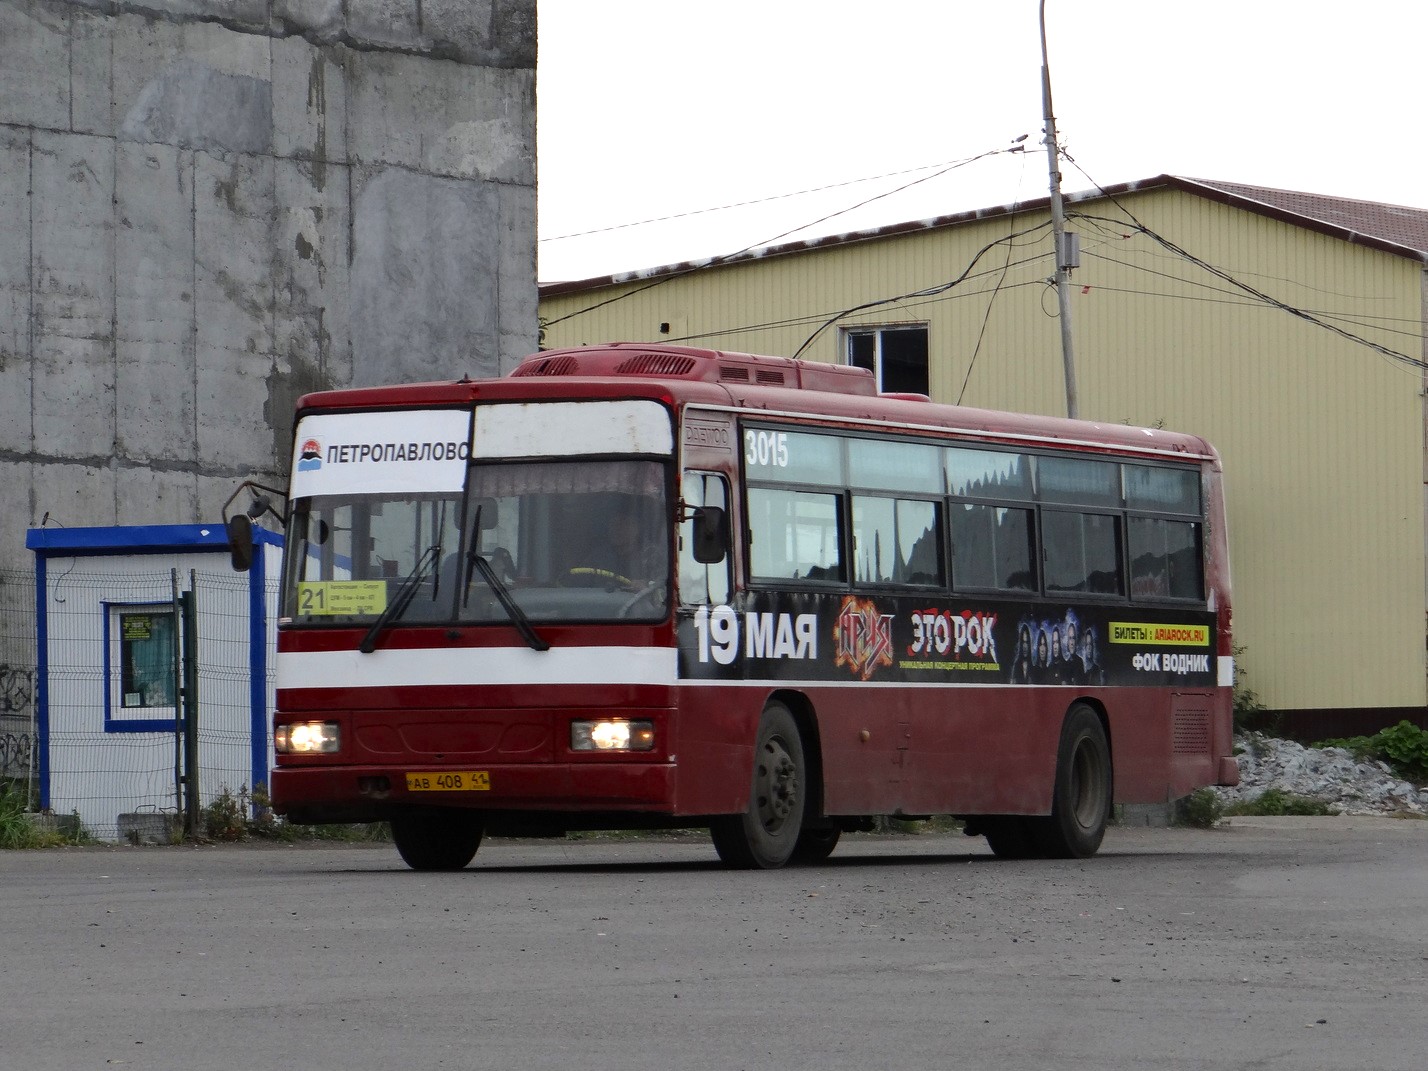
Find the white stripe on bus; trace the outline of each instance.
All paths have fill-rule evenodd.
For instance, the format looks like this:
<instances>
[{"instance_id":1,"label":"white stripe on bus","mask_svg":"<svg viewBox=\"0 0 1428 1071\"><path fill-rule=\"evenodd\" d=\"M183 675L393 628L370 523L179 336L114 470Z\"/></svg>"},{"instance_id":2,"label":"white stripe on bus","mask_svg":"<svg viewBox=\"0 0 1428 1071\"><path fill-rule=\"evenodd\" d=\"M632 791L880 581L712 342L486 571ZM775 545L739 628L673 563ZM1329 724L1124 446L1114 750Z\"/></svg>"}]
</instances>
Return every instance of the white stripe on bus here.
<instances>
[{"instance_id":1,"label":"white stripe on bus","mask_svg":"<svg viewBox=\"0 0 1428 1071\"><path fill-rule=\"evenodd\" d=\"M378 687L555 684L589 685L602 684L669 685L677 684L676 653L672 648L591 647L571 646L538 652L526 647L393 650L379 650L367 655L355 650L328 652L290 652L277 654L276 683L278 688L367 688Z\"/></svg>"},{"instance_id":2,"label":"white stripe on bus","mask_svg":"<svg viewBox=\"0 0 1428 1071\"><path fill-rule=\"evenodd\" d=\"M1018 689L1084 691L1088 688L1074 685L1030 685L991 681L976 682L815 679L677 677L676 651L668 648L626 647L562 647L539 653L525 647L397 650L380 650L366 656L356 651L282 653L277 657L277 687L284 689L520 685L639 685L777 689L819 691L831 688L941 690Z\"/></svg>"}]
</instances>

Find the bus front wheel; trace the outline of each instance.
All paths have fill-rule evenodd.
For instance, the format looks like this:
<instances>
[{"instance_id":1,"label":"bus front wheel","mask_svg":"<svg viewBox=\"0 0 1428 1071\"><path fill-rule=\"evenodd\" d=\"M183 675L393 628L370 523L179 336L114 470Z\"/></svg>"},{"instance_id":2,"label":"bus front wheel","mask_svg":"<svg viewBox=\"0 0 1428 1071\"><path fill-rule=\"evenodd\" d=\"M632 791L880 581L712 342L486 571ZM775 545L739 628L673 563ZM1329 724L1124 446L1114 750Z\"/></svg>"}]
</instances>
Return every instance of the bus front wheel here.
<instances>
[{"instance_id":1,"label":"bus front wheel","mask_svg":"<svg viewBox=\"0 0 1428 1071\"><path fill-rule=\"evenodd\" d=\"M399 815L392 818L390 823L393 840L402 859L411 869L419 871L453 871L463 869L476 854L483 836L483 824L478 813L461 810L446 810Z\"/></svg>"},{"instance_id":2,"label":"bus front wheel","mask_svg":"<svg viewBox=\"0 0 1428 1071\"><path fill-rule=\"evenodd\" d=\"M798 839L790 860L796 864L810 865L823 862L832 854L841 837L841 830L837 827L829 828L804 828Z\"/></svg>"},{"instance_id":3,"label":"bus front wheel","mask_svg":"<svg viewBox=\"0 0 1428 1071\"><path fill-rule=\"evenodd\" d=\"M773 869L783 866L793 855L802 831L806 800L806 763L801 738L794 718L786 706L775 701L764 710L757 733L749 803L745 813L718 817L711 825L711 835L716 851L726 866L737 869Z\"/></svg>"}]
</instances>

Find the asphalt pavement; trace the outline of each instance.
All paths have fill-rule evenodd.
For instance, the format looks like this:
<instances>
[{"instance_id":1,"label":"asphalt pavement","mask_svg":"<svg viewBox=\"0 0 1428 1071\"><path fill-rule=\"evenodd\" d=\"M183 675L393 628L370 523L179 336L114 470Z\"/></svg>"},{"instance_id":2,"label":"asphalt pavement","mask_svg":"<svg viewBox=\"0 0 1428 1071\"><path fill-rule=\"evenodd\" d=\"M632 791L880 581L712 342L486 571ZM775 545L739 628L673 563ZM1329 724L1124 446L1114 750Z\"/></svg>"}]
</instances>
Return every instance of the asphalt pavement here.
<instances>
[{"instance_id":1,"label":"asphalt pavement","mask_svg":"<svg viewBox=\"0 0 1428 1071\"><path fill-rule=\"evenodd\" d=\"M257 845L163 848L107 847L0 853L1 1068L34 1071L121 1067L192 1071L435 1068L570 1069L1125 1068L1422 1069L1428 1054L1428 822L1369 818L1235 819L1218 830L1112 828L1100 855L1086 861L1000 861L958 834L846 838L826 865L764 873L724 871L703 837L489 842L462 873L422 875L405 869L390 846Z\"/></svg>"}]
</instances>

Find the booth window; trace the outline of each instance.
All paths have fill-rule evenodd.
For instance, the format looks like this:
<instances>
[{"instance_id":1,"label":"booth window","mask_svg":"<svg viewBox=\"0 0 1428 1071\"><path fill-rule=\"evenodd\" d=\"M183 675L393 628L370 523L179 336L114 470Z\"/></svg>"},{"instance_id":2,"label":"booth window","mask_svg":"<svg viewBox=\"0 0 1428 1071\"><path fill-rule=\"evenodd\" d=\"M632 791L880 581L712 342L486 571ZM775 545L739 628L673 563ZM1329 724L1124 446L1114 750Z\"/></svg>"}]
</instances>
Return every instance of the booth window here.
<instances>
[{"instance_id":1,"label":"booth window","mask_svg":"<svg viewBox=\"0 0 1428 1071\"><path fill-rule=\"evenodd\" d=\"M175 615L170 604L143 606L111 606L109 614L111 718L126 719L173 719L175 715Z\"/></svg>"}]
</instances>

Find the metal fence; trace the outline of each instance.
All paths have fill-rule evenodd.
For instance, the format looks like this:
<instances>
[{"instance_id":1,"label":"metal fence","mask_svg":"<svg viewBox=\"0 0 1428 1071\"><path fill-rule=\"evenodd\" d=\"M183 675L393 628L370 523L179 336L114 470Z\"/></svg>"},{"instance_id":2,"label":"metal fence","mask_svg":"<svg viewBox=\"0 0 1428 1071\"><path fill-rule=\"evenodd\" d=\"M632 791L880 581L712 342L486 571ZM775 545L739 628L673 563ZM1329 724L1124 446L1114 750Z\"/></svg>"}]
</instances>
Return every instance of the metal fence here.
<instances>
[{"instance_id":1,"label":"metal fence","mask_svg":"<svg viewBox=\"0 0 1428 1071\"><path fill-rule=\"evenodd\" d=\"M17 573L0 574L0 639L13 654L5 664L11 699L3 698L7 746L4 776L25 779L52 814L77 816L85 833L100 839L164 840L184 827L202 829L201 813L226 793L235 797L265 778L272 750L266 715L272 703L271 656L256 661L268 669L256 696L253 687L252 606L248 576L227 571L169 570L135 573L92 559L69 560L94 571L50 572L43 608L36 607L33 579ZM271 653L275 583L265 594L263 650ZM197 731L187 749L184 737L191 723ZM152 656L157 650L168 660L162 667Z\"/></svg>"},{"instance_id":2,"label":"metal fence","mask_svg":"<svg viewBox=\"0 0 1428 1071\"><path fill-rule=\"evenodd\" d=\"M37 786L35 684L37 663L36 650L36 619L34 575L28 571L0 570L0 777L33 793Z\"/></svg>"}]
</instances>

